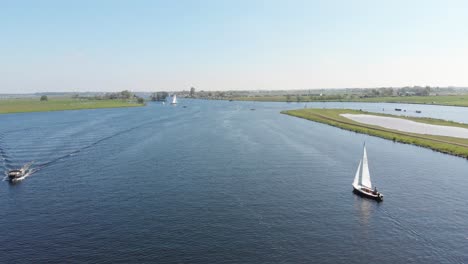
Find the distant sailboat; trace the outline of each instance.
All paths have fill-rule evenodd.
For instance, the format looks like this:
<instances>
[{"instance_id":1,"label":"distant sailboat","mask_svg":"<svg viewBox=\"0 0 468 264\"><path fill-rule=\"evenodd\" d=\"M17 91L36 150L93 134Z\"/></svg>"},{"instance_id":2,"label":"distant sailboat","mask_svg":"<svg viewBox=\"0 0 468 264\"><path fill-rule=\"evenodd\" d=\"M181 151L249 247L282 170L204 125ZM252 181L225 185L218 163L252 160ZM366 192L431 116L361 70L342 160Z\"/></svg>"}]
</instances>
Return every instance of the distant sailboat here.
<instances>
[{"instance_id":1,"label":"distant sailboat","mask_svg":"<svg viewBox=\"0 0 468 264\"><path fill-rule=\"evenodd\" d=\"M177 99L175 93L172 98L172 100L171 104L173 105L177 104Z\"/></svg>"},{"instance_id":2,"label":"distant sailboat","mask_svg":"<svg viewBox=\"0 0 468 264\"><path fill-rule=\"evenodd\" d=\"M372 186L368 164L367 154L365 145L364 144L363 157L359 164L355 176L354 180L352 185L355 193L371 198L381 201L383 200L383 195L377 191L377 188L372 189Z\"/></svg>"}]
</instances>

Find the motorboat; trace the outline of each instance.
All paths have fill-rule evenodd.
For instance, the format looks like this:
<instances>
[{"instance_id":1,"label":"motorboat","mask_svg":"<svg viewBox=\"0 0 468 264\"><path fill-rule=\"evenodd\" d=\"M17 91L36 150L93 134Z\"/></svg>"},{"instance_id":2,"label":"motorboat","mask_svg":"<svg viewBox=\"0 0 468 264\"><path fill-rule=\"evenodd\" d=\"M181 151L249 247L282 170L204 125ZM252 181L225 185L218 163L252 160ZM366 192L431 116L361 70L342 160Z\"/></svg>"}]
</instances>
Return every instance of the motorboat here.
<instances>
[{"instance_id":1,"label":"motorboat","mask_svg":"<svg viewBox=\"0 0 468 264\"><path fill-rule=\"evenodd\" d=\"M16 169L8 171L8 179L11 180L16 180L22 177L26 174L26 170L23 168L19 169Z\"/></svg>"},{"instance_id":2,"label":"motorboat","mask_svg":"<svg viewBox=\"0 0 468 264\"><path fill-rule=\"evenodd\" d=\"M29 175L31 171L30 168L32 166L33 162L29 162L24 165L19 169L17 169L9 170L7 174L9 180L12 181L22 180L24 177Z\"/></svg>"}]
</instances>

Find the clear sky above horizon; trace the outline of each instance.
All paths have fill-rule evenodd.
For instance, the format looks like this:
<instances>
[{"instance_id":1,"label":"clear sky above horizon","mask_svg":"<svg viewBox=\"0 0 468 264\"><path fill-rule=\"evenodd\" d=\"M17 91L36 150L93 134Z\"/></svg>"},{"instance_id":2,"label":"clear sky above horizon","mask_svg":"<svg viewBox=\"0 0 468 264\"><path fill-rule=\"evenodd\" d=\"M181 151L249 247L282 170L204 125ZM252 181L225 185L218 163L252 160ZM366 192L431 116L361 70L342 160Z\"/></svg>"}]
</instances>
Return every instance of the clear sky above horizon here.
<instances>
[{"instance_id":1,"label":"clear sky above horizon","mask_svg":"<svg viewBox=\"0 0 468 264\"><path fill-rule=\"evenodd\" d=\"M170 1L124 1L112 0L48 1L0 0L0 93L23 93L47 91L114 91L129 89L134 91L187 90L192 86L200 90L297 89L370 87L418 85L443 86L468 86L468 1L441 0L343 1L306 1L247 0L225 1L221 0L201 1L178 0Z\"/></svg>"}]
</instances>

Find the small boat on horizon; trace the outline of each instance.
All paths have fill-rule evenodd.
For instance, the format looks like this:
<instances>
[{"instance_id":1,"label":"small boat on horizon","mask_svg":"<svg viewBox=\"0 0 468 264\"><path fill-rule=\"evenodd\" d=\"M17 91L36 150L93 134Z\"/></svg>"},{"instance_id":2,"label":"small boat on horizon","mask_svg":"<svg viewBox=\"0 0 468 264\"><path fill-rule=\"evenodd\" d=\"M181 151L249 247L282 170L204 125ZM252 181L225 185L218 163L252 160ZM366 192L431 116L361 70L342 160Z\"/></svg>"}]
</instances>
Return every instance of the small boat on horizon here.
<instances>
[{"instance_id":1,"label":"small boat on horizon","mask_svg":"<svg viewBox=\"0 0 468 264\"><path fill-rule=\"evenodd\" d=\"M176 105L177 103L177 99L175 93L172 98L171 106L172 105Z\"/></svg>"},{"instance_id":2,"label":"small boat on horizon","mask_svg":"<svg viewBox=\"0 0 468 264\"><path fill-rule=\"evenodd\" d=\"M383 201L383 194L377 191L376 187L372 188L372 186L368 164L367 153L365 144L364 143L363 157L360 161L356 172L354 180L352 184L353 188L353 192L359 195L379 201Z\"/></svg>"}]
</instances>

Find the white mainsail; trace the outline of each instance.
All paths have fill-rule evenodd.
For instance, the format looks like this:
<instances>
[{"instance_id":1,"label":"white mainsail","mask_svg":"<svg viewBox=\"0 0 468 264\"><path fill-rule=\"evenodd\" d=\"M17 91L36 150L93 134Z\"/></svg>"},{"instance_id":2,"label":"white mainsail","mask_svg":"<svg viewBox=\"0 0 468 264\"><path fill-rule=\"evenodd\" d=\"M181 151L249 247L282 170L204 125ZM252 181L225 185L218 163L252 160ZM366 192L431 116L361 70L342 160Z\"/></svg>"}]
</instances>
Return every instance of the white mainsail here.
<instances>
[{"instance_id":1,"label":"white mainsail","mask_svg":"<svg viewBox=\"0 0 468 264\"><path fill-rule=\"evenodd\" d=\"M355 187L358 187L359 184L360 174L361 165L362 159L359 163L359 165L357 169L355 177L352 185Z\"/></svg>"},{"instance_id":2,"label":"white mainsail","mask_svg":"<svg viewBox=\"0 0 468 264\"><path fill-rule=\"evenodd\" d=\"M370 174L368 164L368 162L366 148L364 145L363 164L362 162L363 167L362 168L361 185L370 188L372 188L372 186L370 178Z\"/></svg>"},{"instance_id":3,"label":"white mainsail","mask_svg":"<svg viewBox=\"0 0 468 264\"><path fill-rule=\"evenodd\" d=\"M171 104L177 104L177 101L176 96L175 94L172 98L172 100Z\"/></svg>"}]
</instances>

